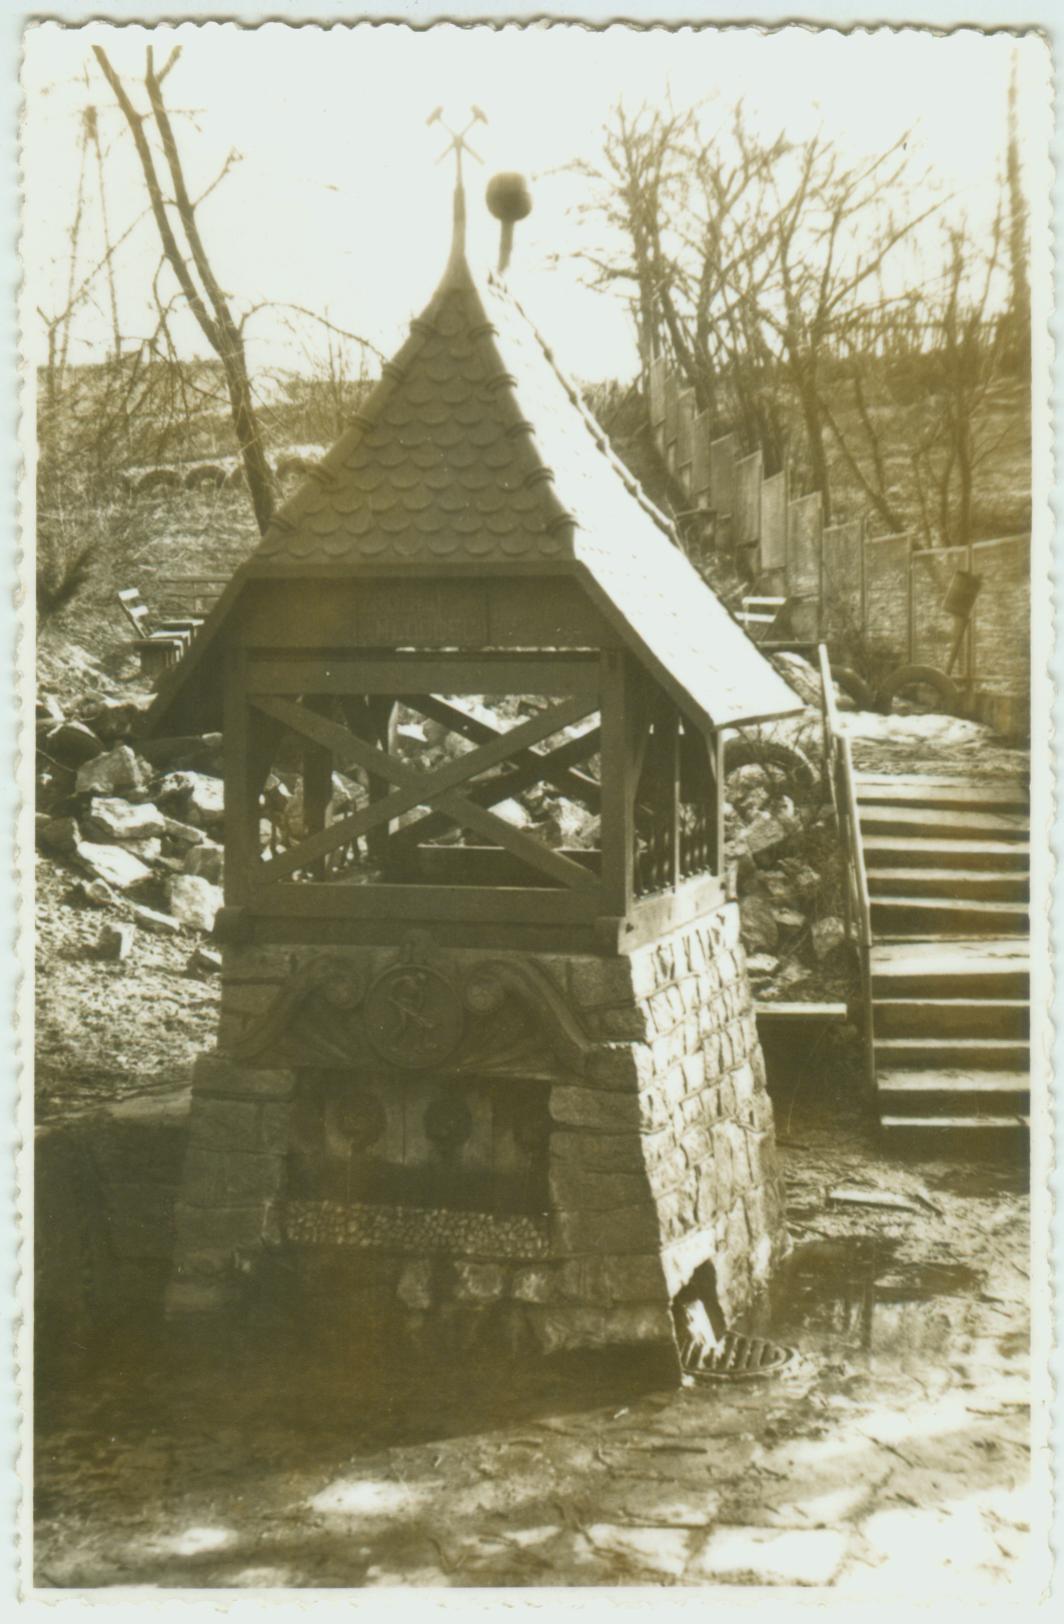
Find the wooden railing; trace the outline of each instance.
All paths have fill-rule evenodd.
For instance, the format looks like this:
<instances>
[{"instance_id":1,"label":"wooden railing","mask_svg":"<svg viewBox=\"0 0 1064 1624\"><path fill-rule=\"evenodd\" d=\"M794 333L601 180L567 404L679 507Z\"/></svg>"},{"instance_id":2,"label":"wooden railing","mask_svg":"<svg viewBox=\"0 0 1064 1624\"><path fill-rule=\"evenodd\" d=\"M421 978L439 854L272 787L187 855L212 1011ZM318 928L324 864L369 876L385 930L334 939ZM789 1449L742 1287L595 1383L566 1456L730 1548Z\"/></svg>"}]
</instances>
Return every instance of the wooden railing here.
<instances>
[{"instance_id":1,"label":"wooden railing","mask_svg":"<svg viewBox=\"0 0 1064 1624\"><path fill-rule=\"evenodd\" d=\"M834 807L843 863L843 898L847 936L857 955L861 981L861 1027L864 1045L866 1074L869 1086L874 1085L874 1040L871 977L872 928L870 903L850 740L839 728L835 692L826 644L820 642L818 651L823 727L823 749L824 769Z\"/></svg>"}]
</instances>

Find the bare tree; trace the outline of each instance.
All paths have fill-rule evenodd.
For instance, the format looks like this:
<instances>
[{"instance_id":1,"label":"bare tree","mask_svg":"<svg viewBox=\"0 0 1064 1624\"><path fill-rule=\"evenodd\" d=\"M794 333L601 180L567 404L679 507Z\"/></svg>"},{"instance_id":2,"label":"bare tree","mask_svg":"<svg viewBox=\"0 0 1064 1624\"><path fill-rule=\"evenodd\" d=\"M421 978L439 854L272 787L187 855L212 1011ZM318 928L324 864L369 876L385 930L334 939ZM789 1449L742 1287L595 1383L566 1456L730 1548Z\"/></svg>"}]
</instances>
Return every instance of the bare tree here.
<instances>
[{"instance_id":1,"label":"bare tree","mask_svg":"<svg viewBox=\"0 0 1064 1624\"><path fill-rule=\"evenodd\" d=\"M727 419L748 443L762 446L770 472L782 462L786 436L784 413L788 394L798 406L811 484L822 491L826 517L831 518L827 368L850 328L860 321L887 262L939 204L914 212L906 136L868 160L849 165L821 134L796 144L782 131L768 139L752 130L739 102L717 128L707 133L699 112L665 115L646 107L633 117L618 107L606 135L606 167L595 174L599 189L590 207L627 240L627 253L599 253L592 260L598 280L632 283L641 339L650 331L670 356L714 428ZM874 468L867 484L877 490Z\"/></svg>"},{"instance_id":2,"label":"bare tree","mask_svg":"<svg viewBox=\"0 0 1064 1624\"><path fill-rule=\"evenodd\" d=\"M1001 380L1008 324L993 316L996 286L1004 272L1006 227L1002 209L998 208L986 247L979 246L964 222L942 227L948 266L939 288L926 295L925 301L934 342L929 353L930 393L925 413L926 427L915 443L914 470L920 491L925 533L944 544L967 545L974 539L973 509L977 470L1015 426L1011 423L994 438L986 409L993 390Z\"/></svg>"},{"instance_id":3,"label":"bare tree","mask_svg":"<svg viewBox=\"0 0 1064 1624\"><path fill-rule=\"evenodd\" d=\"M172 200L164 196L154 155L145 130L148 115L138 112L102 47L93 46L94 54L122 111L133 138L165 258L192 313L224 369L231 414L254 512L260 531L266 530L274 509L273 482L250 385L242 332L212 268L197 221L197 207L189 193L170 115L163 96L163 82L181 53L176 47L161 72L156 73L151 47L146 56L145 87L173 191ZM179 244L169 210L175 211L186 246Z\"/></svg>"}]
</instances>

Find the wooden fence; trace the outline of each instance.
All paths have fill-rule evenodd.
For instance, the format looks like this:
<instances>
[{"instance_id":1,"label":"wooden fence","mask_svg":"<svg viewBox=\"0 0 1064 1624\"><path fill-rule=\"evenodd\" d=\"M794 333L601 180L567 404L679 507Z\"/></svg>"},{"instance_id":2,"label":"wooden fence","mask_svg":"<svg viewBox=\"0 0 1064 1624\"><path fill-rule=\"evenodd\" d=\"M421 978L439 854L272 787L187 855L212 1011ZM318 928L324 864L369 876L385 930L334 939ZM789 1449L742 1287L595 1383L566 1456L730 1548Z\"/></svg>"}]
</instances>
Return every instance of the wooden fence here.
<instances>
[{"instance_id":1,"label":"wooden fence","mask_svg":"<svg viewBox=\"0 0 1064 1624\"><path fill-rule=\"evenodd\" d=\"M665 359L657 358L647 368L647 392L652 429L658 449L689 502L684 542L696 564L704 551L723 547L743 549L753 589L790 599L792 635L812 641L826 638L838 645L858 637L873 656L896 663L945 666L958 623L940 607L954 570L972 569L983 580L957 674L995 689L1026 692L1029 686L1030 538L1025 535L977 542L972 547L922 548L915 533L870 537L864 516L824 526L821 493L791 494L787 471L765 477L761 451L745 455L734 432L712 439L707 414L696 414L693 392L680 388Z\"/></svg>"}]
</instances>

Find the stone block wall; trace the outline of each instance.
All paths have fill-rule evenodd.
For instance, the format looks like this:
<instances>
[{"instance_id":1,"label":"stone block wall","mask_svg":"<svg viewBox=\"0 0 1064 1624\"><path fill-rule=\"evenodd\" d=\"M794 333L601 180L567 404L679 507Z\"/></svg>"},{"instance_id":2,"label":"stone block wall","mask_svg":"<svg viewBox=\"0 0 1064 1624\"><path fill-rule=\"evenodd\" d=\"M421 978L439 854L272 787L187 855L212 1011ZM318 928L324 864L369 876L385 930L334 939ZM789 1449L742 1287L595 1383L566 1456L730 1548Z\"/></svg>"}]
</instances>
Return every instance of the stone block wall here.
<instances>
[{"instance_id":1,"label":"stone block wall","mask_svg":"<svg viewBox=\"0 0 1064 1624\"><path fill-rule=\"evenodd\" d=\"M617 1342L673 1343L671 1301L701 1265L712 1263L723 1317L734 1324L787 1246L772 1119L734 903L692 926L619 958L435 949L435 961L460 990L485 973L485 961L512 971L512 985L529 988L519 1016L528 1023L529 1043L512 1063L512 1078L540 1077L548 1094L550 1121L544 1213L507 1214L291 1199L284 1183L290 1112L302 1084L297 1054L278 1065L276 1045L249 1062L257 1023L270 1031L270 1010L290 1008L293 983L320 949L226 947L218 1052L201 1058L195 1077L190 1146L177 1222L177 1268L170 1297L173 1308L208 1307L230 1293L264 1246L339 1247L394 1259L393 1290L397 1302L418 1312L453 1302L492 1306L522 1321L545 1351ZM336 972L363 986L395 960L395 949L330 949ZM349 1066L353 1086L390 1087L386 1068L356 1051ZM460 1090L467 1078L460 1058L440 1075L441 1086ZM508 1054L514 1054L513 1014L508 1015Z\"/></svg>"}]
</instances>

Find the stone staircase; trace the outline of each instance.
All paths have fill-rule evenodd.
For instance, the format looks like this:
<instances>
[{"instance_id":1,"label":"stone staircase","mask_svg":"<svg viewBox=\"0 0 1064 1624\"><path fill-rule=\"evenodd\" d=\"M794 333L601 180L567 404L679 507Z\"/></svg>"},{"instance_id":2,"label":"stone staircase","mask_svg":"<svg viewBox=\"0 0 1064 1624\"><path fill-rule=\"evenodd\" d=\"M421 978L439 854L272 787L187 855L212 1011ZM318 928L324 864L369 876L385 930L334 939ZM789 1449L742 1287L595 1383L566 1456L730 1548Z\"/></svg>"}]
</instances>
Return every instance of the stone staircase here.
<instances>
[{"instance_id":1,"label":"stone staircase","mask_svg":"<svg viewBox=\"0 0 1064 1624\"><path fill-rule=\"evenodd\" d=\"M972 778L857 774L855 787L869 893L873 941L870 960L876 1094L881 1127L890 1134L995 1134L1027 1128L1029 1109L1029 814L1025 784Z\"/></svg>"}]
</instances>

